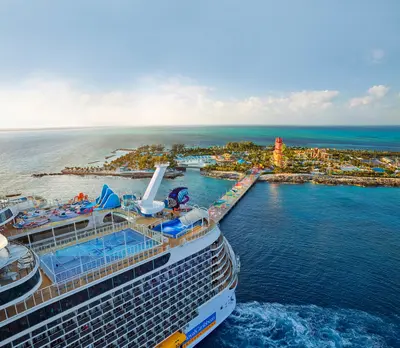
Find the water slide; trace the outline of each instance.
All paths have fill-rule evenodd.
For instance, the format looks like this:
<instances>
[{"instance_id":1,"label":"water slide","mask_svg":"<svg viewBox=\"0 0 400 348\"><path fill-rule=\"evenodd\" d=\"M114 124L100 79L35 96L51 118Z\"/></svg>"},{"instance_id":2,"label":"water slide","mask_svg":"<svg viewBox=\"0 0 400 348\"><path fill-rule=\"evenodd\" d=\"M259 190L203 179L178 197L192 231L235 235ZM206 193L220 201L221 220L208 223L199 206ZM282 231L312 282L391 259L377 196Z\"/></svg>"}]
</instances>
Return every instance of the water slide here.
<instances>
[{"instance_id":1,"label":"water slide","mask_svg":"<svg viewBox=\"0 0 400 348\"><path fill-rule=\"evenodd\" d=\"M95 210L110 209L120 207L120 200L117 194L114 193L114 192L108 185L104 184L101 194L96 200L95 202L96 206ZM84 207L87 208L85 209L89 208L89 205ZM90 207L94 205L92 202Z\"/></svg>"},{"instance_id":2,"label":"water slide","mask_svg":"<svg viewBox=\"0 0 400 348\"><path fill-rule=\"evenodd\" d=\"M203 219L207 221L209 220L208 212L202 209L193 209L182 217L162 223L152 228L156 231L163 232L164 234L173 238L177 238L180 233L190 229L193 227L201 225Z\"/></svg>"}]
</instances>

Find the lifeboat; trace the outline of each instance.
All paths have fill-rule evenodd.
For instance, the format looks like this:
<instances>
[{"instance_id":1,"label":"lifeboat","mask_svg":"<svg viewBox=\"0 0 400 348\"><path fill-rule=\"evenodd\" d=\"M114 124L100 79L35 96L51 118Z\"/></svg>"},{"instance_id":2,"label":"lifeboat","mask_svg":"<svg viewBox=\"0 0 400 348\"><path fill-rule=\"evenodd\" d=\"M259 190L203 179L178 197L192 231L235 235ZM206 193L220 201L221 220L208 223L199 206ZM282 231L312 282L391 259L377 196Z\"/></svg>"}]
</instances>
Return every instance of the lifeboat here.
<instances>
[{"instance_id":1,"label":"lifeboat","mask_svg":"<svg viewBox=\"0 0 400 348\"><path fill-rule=\"evenodd\" d=\"M177 331L162 342L154 348L177 348L181 347L181 346L186 339L186 335L181 331Z\"/></svg>"}]
</instances>

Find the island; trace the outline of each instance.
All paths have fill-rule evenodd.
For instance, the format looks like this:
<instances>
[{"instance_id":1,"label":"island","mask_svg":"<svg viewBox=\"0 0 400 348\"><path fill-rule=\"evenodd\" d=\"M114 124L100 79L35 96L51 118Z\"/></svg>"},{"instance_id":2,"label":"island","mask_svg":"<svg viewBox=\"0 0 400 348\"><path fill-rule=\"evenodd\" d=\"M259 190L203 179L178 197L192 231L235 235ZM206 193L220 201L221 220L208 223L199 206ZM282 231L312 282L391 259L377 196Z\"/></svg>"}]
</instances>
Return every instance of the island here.
<instances>
[{"instance_id":1,"label":"island","mask_svg":"<svg viewBox=\"0 0 400 348\"><path fill-rule=\"evenodd\" d=\"M250 170L256 168L261 174L259 180L280 183L304 183L309 182L317 184L341 185L378 186L400 187L400 152L357 149L311 148L285 145L282 138L277 137L274 144L266 145L260 145L250 141L229 142L224 145L216 145L204 147L181 144L174 144L168 148L160 144L146 145L133 149L119 149L112 152L113 156L107 156L105 161L94 161L86 167L67 167L58 173L39 173L32 176L39 177L50 175L78 175L119 176L133 178L147 178L152 177L155 163L170 162L170 168L165 174L165 178L173 178L183 175L186 168L200 168L201 175L222 179L239 180Z\"/></svg>"}]
</instances>

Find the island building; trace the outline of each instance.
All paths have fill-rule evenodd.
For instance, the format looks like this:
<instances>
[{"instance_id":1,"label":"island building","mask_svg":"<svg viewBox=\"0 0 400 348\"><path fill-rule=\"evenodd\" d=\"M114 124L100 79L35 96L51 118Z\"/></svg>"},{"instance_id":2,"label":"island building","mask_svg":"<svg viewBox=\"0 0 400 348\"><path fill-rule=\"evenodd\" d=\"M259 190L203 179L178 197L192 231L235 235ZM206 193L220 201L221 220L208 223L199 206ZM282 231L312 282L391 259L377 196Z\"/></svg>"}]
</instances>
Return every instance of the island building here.
<instances>
[{"instance_id":1,"label":"island building","mask_svg":"<svg viewBox=\"0 0 400 348\"><path fill-rule=\"evenodd\" d=\"M281 137L277 137L275 140L275 144L273 154L273 159L274 165L278 167L282 167L283 163L283 159L282 152L283 141Z\"/></svg>"}]
</instances>

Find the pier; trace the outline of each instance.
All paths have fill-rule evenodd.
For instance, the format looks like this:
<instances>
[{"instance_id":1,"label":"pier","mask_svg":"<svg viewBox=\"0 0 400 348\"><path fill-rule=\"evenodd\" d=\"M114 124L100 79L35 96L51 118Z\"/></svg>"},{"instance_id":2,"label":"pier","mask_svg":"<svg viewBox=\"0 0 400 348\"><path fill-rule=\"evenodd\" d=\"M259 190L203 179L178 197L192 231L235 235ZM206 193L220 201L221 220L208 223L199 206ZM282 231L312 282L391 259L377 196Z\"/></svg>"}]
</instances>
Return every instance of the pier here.
<instances>
[{"instance_id":1,"label":"pier","mask_svg":"<svg viewBox=\"0 0 400 348\"><path fill-rule=\"evenodd\" d=\"M259 171L257 169L253 169L250 173L246 175L239 181L228 191L219 199L212 204L208 210L210 218L217 223L221 221L230 211L237 203L257 181L260 175Z\"/></svg>"}]
</instances>

